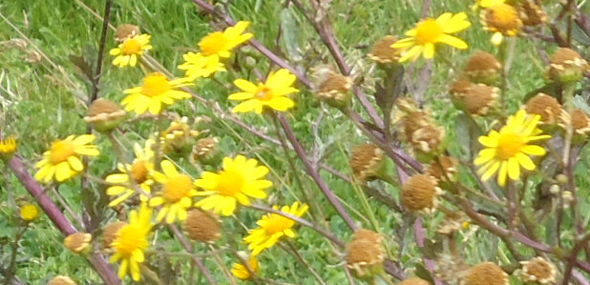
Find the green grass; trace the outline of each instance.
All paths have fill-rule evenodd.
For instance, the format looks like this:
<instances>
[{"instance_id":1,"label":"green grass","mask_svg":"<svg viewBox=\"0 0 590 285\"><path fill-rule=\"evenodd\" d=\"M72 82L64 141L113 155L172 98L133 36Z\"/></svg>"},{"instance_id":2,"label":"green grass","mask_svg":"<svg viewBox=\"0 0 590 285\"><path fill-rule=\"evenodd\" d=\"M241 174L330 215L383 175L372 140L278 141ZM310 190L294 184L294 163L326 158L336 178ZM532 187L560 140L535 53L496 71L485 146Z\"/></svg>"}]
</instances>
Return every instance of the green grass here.
<instances>
[{"instance_id":1,"label":"green grass","mask_svg":"<svg viewBox=\"0 0 590 285\"><path fill-rule=\"evenodd\" d=\"M82 56L94 66L102 22L77 1L49 0L45 1L10 1L0 5L0 43L0 113L1 135L18 134L20 143L19 154L32 165L55 139L85 132L84 116L89 92L89 84L69 59L70 55ZM312 192L325 217L314 222L327 226L339 239L347 241L352 234L305 172L302 163L291 153L296 163L296 171L291 168L280 148L250 134L193 99L189 104L176 104L171 110L188 117L206 116L214 119L204 127L220 139L222 152L228 156L240 153L256 158L271 169L270 178L276 186L269 192L272 203L286 204L297 200L304 201L303 189ZM401 35L418 20L422 0L351 0L334 1L330 11L339 45L357 77L373 82L378 79L365 55L373 42L387 34ZM152 36L153 57L177 77L183 73L175 67L182 62L182 54L195 48L200 38L212 31L209 25L211 18L198 13L191 0L128 1L115 1L111 20L112 24L135 23ZM321 63L333 64L328 51L302 14L275 1L241 0L233 2L230 9L235 19L251 21L254 36L276 53L292 59L293 66L305 71ZM27 284L44 284L56 274L70 275L80 284L96 284L100 280L82 258L67 251L62 244L64 238L42 214L40 219L31 226L20 243L16 276ZM327 153L325 163L347 175L351 173L348 161L351 146L366 141L348 120L335 110L328 108L320 125L318 136L314 136L313 127L321 109L311 92L300 86L302 92L295 99L297 107L287 116L294 131L308 151L316 145ZM322 176L358 223L367 228L373 228L386 236L391 257L411 269L420 261L412 242L411 231L406 231L402 217L373 200L364 206L362 191L323 170ZM526 93L543 84L543 64L533 46L538 45L540 49L554 49L550 44L520 40L514 47L515 60L510 71L507 98L509 112L515 111ZM332 247L327 240L308 228L298 227L296 239L291 241L314 270L329 284L343 284L348 282L341 265L343 252ZM447 128L450 152L457 156L461 146L455 143L455 128L452 123L459 113L450 104L447 87L456 74L441 62L435 61L433 74L429 86L419 99L433 110L436 118ZM7 257L18 224L16 199L31 199L13 176L5 174L0 181L0 261ZM320 284L300 262L280 248L274 248L261 256L261 276L294 284ZM140 85L143 74L140 69L119 69L110 64L112 57L106 55L99 96L119 102L123 97L122 90ZM247 232L239 223L251 228L262 213L244 209L233 219L224 219L225 235L217 244L224 264L229 267L236 259L225 249L247 250L239 241ZM499 239L480 229L472 240L463 243L465 261L472 264L484 260L504 260L508 250L498 246ZM236 89L231 84L234 78L252 76L246 69L236 72L232 71L215 76L220 83L202 80L193 88L202 97L216 101L227 110L233 105L225 98ZM459 67L474 49L498 53L489 42L489 33L482 31L477 16L471 13L472 28L460 35L470 44L470 52L446 50ZM98 141L103 155L91 163L90 172L101 178L115 169L115 157L105 136ZM78 179L60 186L60 192L76 212L82 207ZM436 17L443 11L459 12L469 9L463 0L435 1L427 14ZM188 284L191 269L187 257L179 256L169 258L178 277L175 284ZM137 126L128 125L125 137L132 141L150 136L157 128L152 122L143 122ZM247 123L276 137L270 120L251 114L240 116ZM158 233L158 246L169 252L178 252L182 248L165 230ZM205 263L220 284L228 284L218 266L209 257ZM580 164L578 184L586 197L590 183ZM253 51L257 69L269 71L269 61ZM104 1L86 0L84 5L101 15ZM427 219L429 238L438 238L435 233L436 226L443 218ZM105 208L102 226L115 219L115 212ZM186 161L179 162L194 178L200 172ZM399 189L374 183L397 196ZM9 43L25 42L25 46L4 49ZM208 251L206 247L196 246L199 255ZM107 49L114 47L111 30ZM104 188L94 185L93 190L96 196ZM375 91L367 83L366 94ZM244 54L238 56L238 63L244 62ZM581 209L588 209L588 203L584 201ZM151 257L152 266L156 264L156 256ZM303 178L300 186L297 175ZM418 62L416 70L424 65Z\"/></svg>"}]
</instances>

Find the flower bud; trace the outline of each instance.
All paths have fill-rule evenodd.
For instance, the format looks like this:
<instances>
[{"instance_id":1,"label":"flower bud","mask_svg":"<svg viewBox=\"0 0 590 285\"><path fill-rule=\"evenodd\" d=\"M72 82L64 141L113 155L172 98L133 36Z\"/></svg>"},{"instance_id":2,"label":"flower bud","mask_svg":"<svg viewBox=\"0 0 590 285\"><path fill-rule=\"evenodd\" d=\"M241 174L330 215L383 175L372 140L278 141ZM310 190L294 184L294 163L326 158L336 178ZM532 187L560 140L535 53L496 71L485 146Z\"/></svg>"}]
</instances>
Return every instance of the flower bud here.
<instances>
[{"instance_id":1,"label":"flower bud","mask_svg":"<svg viewBox=\"0 0 590 285\"><path fill-rule=\"evenodd\" d=\"M561 83L567 83L576 82L580 80L586 72L590 71L590 66L587 61L580 56L576 51L568 48L559 48L550 58L550 63L545 74L549 80Z\"/></svg>"},{"instance_id":2,"label":"flower bud","mask_svg":"<svg viewBox=\"0 0 590 285\"><path fill-rule=\"evenodd\" d=\"M71 251L75 253L84 254L89 252L91 248L90 243L92 239L92 235L88 233L80 232L75 233L67 236L64 241L64 245Z\"/></svg>"},{"instance_id":3,"label":"flower bud","mask_svg":"<svg viewBox=\"0 0 590 285\"><path fill-rule=\"evenodd\" d=\"M108 132L117 127L124 118L127 113L123 110L115 103L105 99L99 98L92 102L92 103L88 109L88 114L84 117L84 121L97 131L104 133Z\"/></svg>"}]
</instances>

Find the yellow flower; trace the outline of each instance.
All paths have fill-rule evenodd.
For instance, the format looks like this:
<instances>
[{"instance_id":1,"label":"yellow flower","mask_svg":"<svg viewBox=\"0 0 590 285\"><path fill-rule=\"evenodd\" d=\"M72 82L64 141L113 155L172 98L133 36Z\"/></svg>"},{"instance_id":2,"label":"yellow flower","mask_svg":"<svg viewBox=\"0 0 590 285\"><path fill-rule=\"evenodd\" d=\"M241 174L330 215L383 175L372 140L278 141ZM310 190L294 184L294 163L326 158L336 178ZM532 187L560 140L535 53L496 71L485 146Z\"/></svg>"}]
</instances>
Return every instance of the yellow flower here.
<instances>
[{"instance_id":1,"label":"yellow flower","mask_svg":"<svg viewBox=\"0 0 590 285\"><path fill-rule=\"evenodd\" d=\"M30 222L34 220L38 217L38 213L39 213L38 209L35 205L27 203L20 207L20 215L23 220L27 222Z\"/></svg>"},{"instance_id":2,"label":"yellow flower","mask_svg":"<svg viewBox=\"0 0 590 285\"><path fill-rule=\"evenodd\" d=\"M153 114L159 114L162 109L162 105L169 105L173 104L175 100L190 98L191 96L188 92L176 90L175 89L193 84L187 82L185 78L173 80L168 80L162 73L153 73L148 75L144 78L142 86L125 90L124 93L129 95L121 101L127 111L132 111L132 110L138 114L144 114L149 108L149 112Z\"/></svg>"},{"instance_id":3,"label":"yellow flower","mask_svg":"<svg viewBox=\"0 0 590 285\"><path fill-rule=\"evenodd\" d=\"M234 276L238 277L239 279L246 280L251 278L250 272L248 270L244 264L240 263L234 263L231 270ZM259 268L259 264L255 257L256 256L250 256L247 261L250 268L253 273L258 273Z\"/></svg>"},{"instance_id":4,"label":"yellow flower","mask_svg":"<svg viewBox=\"0 0 590 285\"><path fill-rule=\"evenodd\" d=\"M408 60L414 61L422 54L424 58L429 59L434 57L436 48L435 45L439 43L444 43L459 49L466 49L468 46L464 41L456 37L450 35L461 31L467 28L471 25L465 13L462 12L454 15L451 13L444 13L435 20L430 18L420 21L414 29L409 30L406 34L407 38L398 41L391 46L393 48L404 50L399 62L404 62Z\"/></svg>"},{"instance_id":5,"label":"yellow flower","mask_svg":"<svg viewBox=\"0 0 590 285\"><path fill-rule=\"evenodd\" d=\"M493 130L486 136L480 136L479 141L485 148L479 152L478 156L474 162L476 166L479 166L478 174L482 176L483 181L487 180L498 172L497 181L500 186L505 186L507 176L513 180L517 180L521 174L520 166L530 171L534 170L536 166L529 156L543 156L546 152L542 146L528 144L531 142L550 138L550 135L541 135L542 131L536 127L541 117L538 115L528 115L525 110L520 110L514 115L509 117L505 126L501 128L499 132Z\"/></svg>"},{"instance_id":6,"label":"yellow flower","mask_svg":"<svg viewBox=\"0 0 590 285\"><path fill-rule=\"evenodd\" d=\"M254 110L257 114L261 114L263 107L267 106L278 111L284 111L294 106L294 102L289 98L284 96L299 91L291 86L297 78L286 69L279 69L276 73L269 75L265 83L259 83L256 85L243 79L234 80L234 84L243 91L229 95L229 100L247 100L234 107L232 111L236 113L247 112Z\"/></svg>"},{"instance_id":7,"label":"yellow flower","mask_svg":"<svg viewBox=\"0 0 590 285\"><path fill-rule=\"evenodd\" d=\"M491 43L497 46L501 44L504 36L513 37L518 35L523 24L519 16L519 14L516 8L508 4L500 3L489 7L485 10L481 12L482 21L485 29L495 33L491 36Z\"/></svg>"},{"instance_id":8,"label":"yellow flower","mask_svg":"<svg viewBox=\"0 0 590 285\"><path fill-rule=\"evenodd\" d=\"M253 34L244 32L250 23L246 21L240 21L234 27L229 27L223 32L218 31L211 33L203 38L199 43L200 52L196 53L192 52L186 53L183 57L185 62L177 68L187 71L184 75L194 80L199 77L208 77L217 71L226 71L224 64L219 60L222 58L229 58L233 49L251 38Z\"/></svg>"},{"instance_id":9,"label":"yellow flower","mask_svg":"<svg viewBox=\"0 0 590 285\"><path fill-rule=\"evenodd\" d=\"M115 250L115 254L110 259L111 263L120 262L118 274L122 280L129 271L134 281L140 280L140 269L139 264L145 261L144 251L149 247L148 236L152 226L151 219L153 211L143 204L138 212L134 210L130 211L129 218L129 223L120 228L116 233L116 237L110 246Z\"/></svg>"},{"instance_id":10,"label":"yellow flower","mask_svg":"<svg viewBox=\"0 0 590 285\"><path fill-rule=\"evenodd\" d=\"M263 250L271 247L276 244L281 237L286 236L291 238L295 238L295 232L291 229L296 222L279 214L271 213L262 217L262 219L257 221L258 228L250 231L248 235L243 240L249 245L249 249L252 250L252 255L256 256L258 254ZM304 204L300 208L298 202L294 202L292 206L283 206L280 211L300 218L307 210L308 206ZM273 209L279 210L279 206L273 206Z\"/></svg>"},{"instance_id":11,"label":"yellow flower","mask_svg":"<svg viewBox=\"0 0 590 285\"><path fill-rule=\"evenodd\" d=\"M475 4L471 7L474 11L478 9L479 8L487 8L495 5L504 3L507 0L475 0Z\"/></svg>"},{"instance_id":12,"label":"yellow flower","mask_svg":"<svg viewBox=\"0 0 590 285\"><path fill-rule=\"evenodd\" d=\"M109 206L114 207L127 199L137 193L133 188L135 184L140 187L142 191L148 194L151 193L151 187L153 184L153 179L149 176L150 172L154 170L154 162L153 164L154 152L151 147L154 143L153 139L148 139L144 148L137 144L134 145L135 160L130 164L118 164L119 173L108 175L105 180L110 183L117 184L124 184L109 187L106 191L108 196L119 196L109 203ZM144 195L139 195L142 202L147 201L148 197ZM129 176L133 177L134 182L132 185L130 182Z\"/></svg>"},{"instance_id":13,"label":"yellow flower","mask_svg":"<svg viewBox=\"0 0 590 285\"><path fill-rule=\"evenodd\" d=\"M98 156L100 153L96 146L89 144L97 137L87 134L76 137L72 135L63 140L55 141L52 145L50 150L45 152L42 160L35 164L35 167L39 169L35 175L35 179L47 183L54 177L58 182L62 182L73 177L83 170L83 165L80 159L80 155L93 156Z\"/></svg>"},{"instance_id":14,"label":"yellow flower","mask_svg":"<svg viewBox=\"0 0 590 285\"><path fill-rule=\"evenodd\" d=\"M150 207L155 207L163 205L156 218L159 223L166 217L166 223L172 223L177 219L184 221L187 217L187 209L192 206L192 197L196 196L197 192L193 187L193 181L188 175L178 172L170 160L163 160L161 163L161 168L164 173L156 172L153 173L154 180L162 185L161 191L153 198L149 202Z\"/></svg>"},{"instance_id":15,"label":"yellow flower","mask_svg":"<svg viewBox=\"0 0 590 285\"><path fill-rule=\"evenodd\" d=\"M112 63L117 66L122 67L129 65L133 67L136 65L138 57L144 54L144 52L152 49L152 46L148 43L150 43L150 35L146 34L140 34L127 39L116 48L111 49L110 52L111 55L116 56Z\"/></svg>"},{"instance_id":16,"label":"yellow flower","mask_svg":"<svg viewBox=\"0 0 590 285\"><path fill-rule=\"evenodd\" d=\"M15 152L17 148L17 143L16 139L14 135L10 135L12 136L8 136L8 138L4 139L0 139L0 159L7 160L8 160L12 157Z\"/></svg>"},{"instance_id":17,"label":"yellow flower","mask_svg":"<svg viewBox=\"0 0 590 285\"><path fill-rule=\"evenodd\" d=\"M254 159L247 159L243 156L239 155L233 159L226 157L222 161L223 170L216 174L211 172L204 171L199 179L195 181L195 185L205 189L206 191L199 192L198 196L209 196L197 202L195 206L207 210L213 209L215 213L220 213L225 216L232 215L236 207L236 202L246 206L250 205L249 197L261 199L266 198L267 194L263 190L272 186L272 182L262 178L270 171L266 166L257 166L258 162Z\"/></svg>"}]
</instances>

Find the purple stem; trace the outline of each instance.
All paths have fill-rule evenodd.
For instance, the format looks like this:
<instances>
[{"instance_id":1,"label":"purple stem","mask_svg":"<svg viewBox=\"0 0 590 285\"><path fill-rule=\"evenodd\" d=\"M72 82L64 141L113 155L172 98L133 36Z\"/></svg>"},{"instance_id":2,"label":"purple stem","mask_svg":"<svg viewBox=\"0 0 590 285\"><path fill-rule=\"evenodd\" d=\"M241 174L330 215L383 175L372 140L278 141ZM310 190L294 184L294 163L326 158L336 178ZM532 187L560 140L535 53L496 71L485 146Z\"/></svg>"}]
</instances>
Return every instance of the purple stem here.
<instances>
[{"instance_id":1,"label":"purple stem","mask_svg":"<svg viewBox=\"0 0 590 285\"><path fill-rule=\"evenodd\" d=\"M414 237L417 245L421 250L424 246L425 236L423 227L420 219L418 216L413 224ZM436 265L435 261L430 259L423 255L422 254L422 259L425 267L430 273L436 285L443 285L443 282L435 275L436 269Z\"/></svg>"},{"instance_id":2,"label":"purple stem","mask_svg":"<svg viewBox=\"0 0 590 285\"><path fill-rule=\"evenodd\" d=\"M22 161L19 157L15 156L8 162L8 166L33 198L34 198L41 208L65 237L77 231L60 210L44 192L42 188L28 172L25 167ZM93 252L87 259L91 266L99 275L104 282L109 285L119 285L121 282L103 256L97 252Z\"/></svg>"}]
</instances>

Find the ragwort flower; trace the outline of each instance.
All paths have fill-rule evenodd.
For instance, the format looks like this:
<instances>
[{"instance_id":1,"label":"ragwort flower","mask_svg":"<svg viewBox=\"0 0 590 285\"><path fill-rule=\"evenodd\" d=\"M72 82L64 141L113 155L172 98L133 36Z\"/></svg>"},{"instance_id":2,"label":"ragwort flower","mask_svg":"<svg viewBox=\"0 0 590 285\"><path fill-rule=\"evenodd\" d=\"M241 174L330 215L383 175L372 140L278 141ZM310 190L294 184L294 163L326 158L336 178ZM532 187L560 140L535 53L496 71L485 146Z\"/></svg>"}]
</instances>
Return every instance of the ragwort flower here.
<instances>
[{"instance_id":1,"label":"ragwort flower","mask_svg":"<svg viewBox=\"0 0 590 285\"><path fill-rule=\"evenodd\" d=\"M151 219L153 211L143 204L139 211L134 210L130 211L129 218L129 223L123 226L117 231L116 236L111 245L115 253L110 259L111 263L120 262L118 274L122 280L128 272L134 281L140 281L140 268L139 264L145 261L144 251L149 247L148 236L152 227Z\"/></svg>"},{"instance_id":2,"label":"ragwort flower","mask_svg":"<svg viewBox=\"0 0 590 285\"><path fill-rule=\"evenodd\" d=\"M453 15L452 13L444 13L436 19L428 18L419 22L414 29L409 30L406 34L407 38L398 41L390 47L405 50L399 62L404 62L408 60L415 61L421 54L425 59L430 59L434 57L436 48L435 44L444 43L459 49L465 49L469 46L464 41L456 37L450 35L461 31L469 27L472 24L467 20L467 16L464 12Z\"/></svg>"},{"instance_id":3,"label":"ragwort flower","mask_svg":"<svg viewBox=\"0 0 590 285\"><path fill-rule=\"evenodd\" d=\"M116 56L112 63L117 66L122 67L129 65L133 67L135 66L139 57L145 52L152 49L152 46L148 43L150 43L150 35L146 34L141 34L129 38L125 40L116 48L110 50L110 55Z\"/></svg>"},{"instance_id":4,"label":"ragwort flower","mask_svg":"<svg viewBox=\"0 0 590 285\"><path fill-rule=\"evenodd\" d=\"M193 182L190 176L178 172L174 165L168 160L163 160L161 163L161 168L164 173L156 172L153 173L154 180L162 185L161 191L153 198L149 202L150 207L155 207L163 205L156 218L158 222L162 221L166 216L166 223L171 224L177 219L183 221L187 219L187 211L192 205L192 197L196 196L197 192L193 186Z\"/></svg>"},{"instance_id":5,"label":"ragwort flower","mask_svg":"<svg viewBox=\"0 0 590 285\"><path fill-rule=\"evenodd\" d=\"M472 7L473 10L477 10L479 8L487 8L494 5L501 4L505 2L505 0L475 0L475 4Z\"/></svg>"},{"instance_id":6,"label":"ragwort flower","mask_svg":"<svg viewBox=\"0 0 590 285\"><path fill-rule=\"evenodd\" d=\"M479 141L485 148L479 152L478 156L473 163L479 167L478 173L484 182L498 172L497 181L500 186L505 186L507 177L513 180L517 180L521 174L520 166L530 171L536 168L535 164L529 156L541 156L546 153L545 149L541 146L529 144L532 142L550 138L550 135L543 135L541 130L536 127L539 122L541 117L538 115L528 115L525 110L520 110L514 115L509 117L505 126L498 131L493 130L486 136L480 136Z\"/></svg>"},{"instance_id":7,"label":"ragwort flower","mask_svg":"<svg viewBox=\"0 0 590 285\"><path fill-rule=\"evenodd\" d=\"M240 263L234 263L231 270L232 274L242 280L246 280L251 278L252 277L250 273L244 264ZM247 261L248 265L252 271L252 272L256 274L259 270L259 264L255 257L253 255L249 257Z\"/></svg>"},{"instance_id":8,"label":"ragwort flower","mask_svg":"<svg viewBox=\"0 0 590 285\"><path fill-rule=\"evenodd\" d=\"M14 135L10 135L12 136L8 136L8 138L4 139L0 139L0 159L8 161L8 160L12 158L12 157L16 151L18 144L16 139Z\"/></svg>"},{"instance_id":9,"label":"ragwort flower","mask_svg":"<svg viewBox=\"0 0 590 285\"><path fill-rule=\"evenodd\" d=\"M230 216L235 210L237 202L246 206L250 205L249 197L253 198L262 199L268 196L263 190L273 185L271 181L263 179L265 175L270 171L266 166L257 166L258 162L254 159L247 159L243 155L239 155L234 158L225 157L222 162L223 170L217 173L205 171L201 174L201 178L195 181L195 185L206 190L198 193L199 196L209 196L195 203L195 206L207 210L213 209L214 213L220 213L225 216Z\"/></svg>"},{"instance_id":10,"label":"ragwort flower","mask_svg":"<svg viewBox=\"0 0 590 285\"><path fill-rule=\"evenodd\" d=\"M246 21L240 21L234 27L229 27L223 32L217 31L205 36L199 43L200 53L189 52L183 55L185 62L177 68L186 71L185 75L193 80L199 77L208 77L217 71L225 71L224 65L220 60L223 58L229 58L233 49L251 38L253 34L244 32L250 23Z\"/></svg>"},{"instance_id":11,"label":"ragwort flower","mask_svg":"<svg viewBox=\"0 0 590 285\"><path fill-rule=\"evenodd\" d=\"M232 94L227 98L230 100L246 100L232 109L234 113L248 112L254 110L257 114L261 114L264 106L269 107L277 111L284 111L294 106L294 102L289 98L284 96L293 93L300 91L292 86L297 78L286 69L279 69L276 73L270 74L265 83L259 83L256 85L243 79L238 79L234 81L235 85L243 91Z\"/></svg>"},{"instance_id":12,"label":"ragwort flower","mask_svg":"<svg viewBox=\"0 0 590 285\"><path fill-rule=\"evenodd\" d=\"M263 250L271 247L276 244L281 237L286 236L291 238L295 238L295 232L291 229L295 225L295 221L278 214L273 213L269 213L256 222L258 226L256 229L250 230L248 235L243 239L248 245L249 250L252 250L252 255L256 256ZM281 212L295 216L300 217L308 210L308 206L304 204L300 206L297 201L290 206L283 206L280 210ZM273 209L279 210L279 206L273 206Z\"/></svg>"},{"instance_id":13,"label":"ragwort flower","mask_svg":"<svg viewBox=\"0 0 590 285\"><path fill-rule=\"evenodd\" d=\"M56 141L52 144L51 149L45 152L42 160L35 164L35 168L39 169L35 175L35 179L46 183L55 178L57 182L62 182L73 177L83 170L84 167L80 159L80 155L91 156L98 156L100 153L96 146L89 144L97 137L87 134L76 137L72 135L63 140Z\"/></svg>"},{"instance_id":14,"label":"ragwort flower","mask_svg":"<svg viewBox=\"0 0 590 285\"><path fill-rule=\"evenodd\" d=\"M493 5L489 7L481 13L481 18L486 30L488 30L494 33L492 36L491 41L494 45L501 45L504 36L513 37L518 35L522 26L522 22L516 9L516 8L508 4L500 3L502 4Z\"/></svg>"},{"instance_id":15,"label":"ragwort flower","mask_svg":"<svg viewBox=\"0 0 590 285\"><path fill-rule=\"evenodd\" d=\"M125 105L125 111L133 111L138 114L144 114L149 108L149 112L153 114L160 114L163 106L173 104L175 100L190 98L192 96L187 92L178 90L174 90L182 87L192 85L191 83L188 83L186 78L172 80L168 80L165 75L156 72L148 75L144 78L142 86L125 90L124 93L129 95L122 100L122 104Z\"/></svg>"},{"instance_id":16,"label":"ragwort flower","mask_svg":"<svg viewBox=\"0 0 590 285\"><path fill-rule=\"evenodd\" d=\"M134 144L134 150L135 158L131 164L118 164L119 173L108 175L105 180L110 183L122 184L124 185L117 185L107 188L107 195L117 197L109 203L109 206L113 207L128 199L135 194L134 185L137 185L141 190L147 194L151 193L151 187L154 181L150 176L150 172L154 170L154 162L153 164L154 152L151 147L155 142L151 139L147 139L144 149L138 144ZM147 201L148 197L144 195L139 195L142 202ZM129 178L134 179L132 184Z\"/></svg>"}]
</instances>

